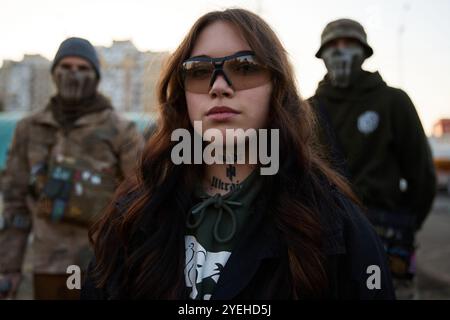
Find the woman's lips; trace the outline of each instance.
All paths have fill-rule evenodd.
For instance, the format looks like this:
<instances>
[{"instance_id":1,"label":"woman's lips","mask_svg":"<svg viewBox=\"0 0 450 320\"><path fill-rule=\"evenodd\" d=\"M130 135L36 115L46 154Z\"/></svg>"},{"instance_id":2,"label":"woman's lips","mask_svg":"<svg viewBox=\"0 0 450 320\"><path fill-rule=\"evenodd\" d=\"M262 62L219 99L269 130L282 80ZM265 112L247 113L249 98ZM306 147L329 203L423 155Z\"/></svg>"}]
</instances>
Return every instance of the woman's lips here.
<instances>
[{"instance_id":1,"label":"woman's lips","mask_svg":"<svg viewBox=\"0 0 450 320\"><path fill-rule=\"evenodd\" d=\"M229 107L221 106L211 108L206 115L209 119L211 119L219 121L223 121L228 120L233 117L241 113Z\"/></svg>"}]
</instances>

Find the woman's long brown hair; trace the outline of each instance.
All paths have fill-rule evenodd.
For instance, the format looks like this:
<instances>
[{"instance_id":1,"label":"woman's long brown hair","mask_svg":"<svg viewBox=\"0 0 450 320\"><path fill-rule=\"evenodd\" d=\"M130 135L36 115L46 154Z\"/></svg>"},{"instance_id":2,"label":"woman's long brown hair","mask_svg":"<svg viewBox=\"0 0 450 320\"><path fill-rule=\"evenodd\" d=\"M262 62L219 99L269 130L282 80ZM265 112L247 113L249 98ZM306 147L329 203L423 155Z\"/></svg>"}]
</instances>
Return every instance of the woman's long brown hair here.
<instances>
[{"instance_id":1,"label":"woman's long brown hair","mask_svg":"<svg viewBox=\"0 0 450 320\"><path fill-rule=\"evenodd\" d=\"M271 28L257 15L242 9L229 9L224 11L210 12L199 19L169 60L161 76L159 86L159 118L156 132L149 138L134 176L123 182L106 212L90 231L90 237L95 249L96 262L93 275L98 287L104 287L113 277L121 297L165 299L185 298L184 269L184 239L186 214L192 204L189 196L198 171L198 165L173 165L170 155L175 142L171 142L171 131L180 128L192 129L188 116L185 95L180 74L180 67L183 61L188 58L201 31L209 25L217 21L225 21L236 26L257 56L271 71L273 88L270 106L269 127L280 129L280 172L267 180L265 191L271 186L271 213L280 234L287 245L293 298L320 296L327 288L326 263L323 251L324 226L319 215L320 203L333 201L327 194L327 189L331 183L343 193L355 200L350 189L343 178L330 169L320 154L315 136L315 121L309 105L299 97L296 87L293 72L284 48ZM325 178L326 184L320 182L320 176Z\"/></svg>"}]
</instances>

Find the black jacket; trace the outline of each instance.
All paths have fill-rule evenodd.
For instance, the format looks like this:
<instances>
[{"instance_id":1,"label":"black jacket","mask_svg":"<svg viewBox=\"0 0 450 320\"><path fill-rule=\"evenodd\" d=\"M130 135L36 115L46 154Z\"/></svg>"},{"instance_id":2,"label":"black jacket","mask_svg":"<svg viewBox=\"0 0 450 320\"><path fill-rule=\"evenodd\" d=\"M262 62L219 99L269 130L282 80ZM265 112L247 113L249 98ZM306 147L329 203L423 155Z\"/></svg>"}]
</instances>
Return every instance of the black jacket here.
<instances>
[{"instance_id":1,"label":"black jacket","mask_svg":"<svg viewBox=\"0 0 450 320\"><path fill-rule=\"evenodd\" d=\"M430 149L418 115L412 102L404 91L387 86L379 74L364 71L354 86L344 89L333 87L327 76L321 81L314 97L310 99L318 114L325 132L324 136L332 137L331 146L331 158L337 158L337 169L344 168L344 173L352 183L355 191L366 207L393 212L405 212L416 218L415 230L420 229L431 207L436 190L436 178ZM400 189L399 184L401 177L407 181L408 186L406 192ZM336 145L346 162L343 166L339 154L336 150ZM329 134L326 123L330 124L334 132Z\"/></svg>"},{"instance_id":2,"label":"black jacket","mask_svg":"<svg viewBox=\"0 0 450 320\"><path fill-rule=\"evenodd\" d=\"M380 241L367 219L363 216L359 208L335 189L331 189L333 197L342 214L335 214L332 223L332 227L328 228L324 250L327 257L327 262L326 266L329 280L329 291L323 294L323 299L395 299L394 292L384 250ZM233 251L222 273L211 300L248 299L290 299L290 282L287 249L267 215L261 213L243 233L237 246ZM111 279L105 288L96 288L93 279L88 275L96 261L92 261L81 294L81 299L115 299L124 298L119 291L115 279L119 278L121 269L118 263L116 274ZM369 289L367 283L373 272L367 269L371 266L378 266L380 273L380 289ZM261 200L256 206L255 212L263 212L265 207Z\"/></svg>"}]
</instances>

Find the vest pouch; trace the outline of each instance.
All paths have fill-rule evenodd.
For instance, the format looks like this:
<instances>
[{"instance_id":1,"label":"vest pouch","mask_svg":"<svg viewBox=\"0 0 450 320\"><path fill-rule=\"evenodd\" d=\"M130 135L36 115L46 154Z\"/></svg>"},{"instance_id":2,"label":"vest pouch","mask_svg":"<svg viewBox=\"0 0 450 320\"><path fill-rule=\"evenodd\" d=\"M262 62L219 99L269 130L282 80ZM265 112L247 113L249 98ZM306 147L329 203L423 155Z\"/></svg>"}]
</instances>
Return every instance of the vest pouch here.
<instances>
[{"instance_id":1,"label":"vest pouch","mask_svg":"<svg viewBox=\"0 0 450 320\"><path fill-rule=\"evenodd\" d=\"M400 210L393 212L377 209L369 209L367 215L383 243L387 255L391 273L394 278L401 279L412 279L415 274L415 257L414 230L416 220L414 215L410 214L407 210Z\"/></svg>"},{"instance_id":2,"label":"vest pouch","mask_svg":"<svg viewBox=\"0 0 450 320\"><path fill-rule=\"evenodd\" d=\"M112 175L97 171L90 166L83 163L72 158L63 158L63 160L55 161L49 164L47 179L38 200L38 216L46 218L55 223L68 223L78 225L84 227L89 227L98 215L107 205L111 199L116 186L115 180Z\"/></svg>"}]
</instances>

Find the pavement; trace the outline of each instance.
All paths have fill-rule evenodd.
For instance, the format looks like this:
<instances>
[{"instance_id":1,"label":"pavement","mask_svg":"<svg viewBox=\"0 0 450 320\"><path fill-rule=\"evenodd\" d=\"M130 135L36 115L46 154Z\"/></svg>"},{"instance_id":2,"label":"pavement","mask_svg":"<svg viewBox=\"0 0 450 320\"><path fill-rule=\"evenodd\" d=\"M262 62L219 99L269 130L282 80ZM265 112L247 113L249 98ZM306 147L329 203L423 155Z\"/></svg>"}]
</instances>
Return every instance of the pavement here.
<instances>
[{"instance_id":1,"label":"pavement","mask_svg":"<svg viewBox=\"0 0 450 320\"><path fill-rule=\"evenodd\" d=\"M450 195L442 193L438 194L434 202L432 210L417 237L419 248L417 252L417 277L419 289L419 299L429 299L450 300Z\"/></svg>"}]
</instances>

